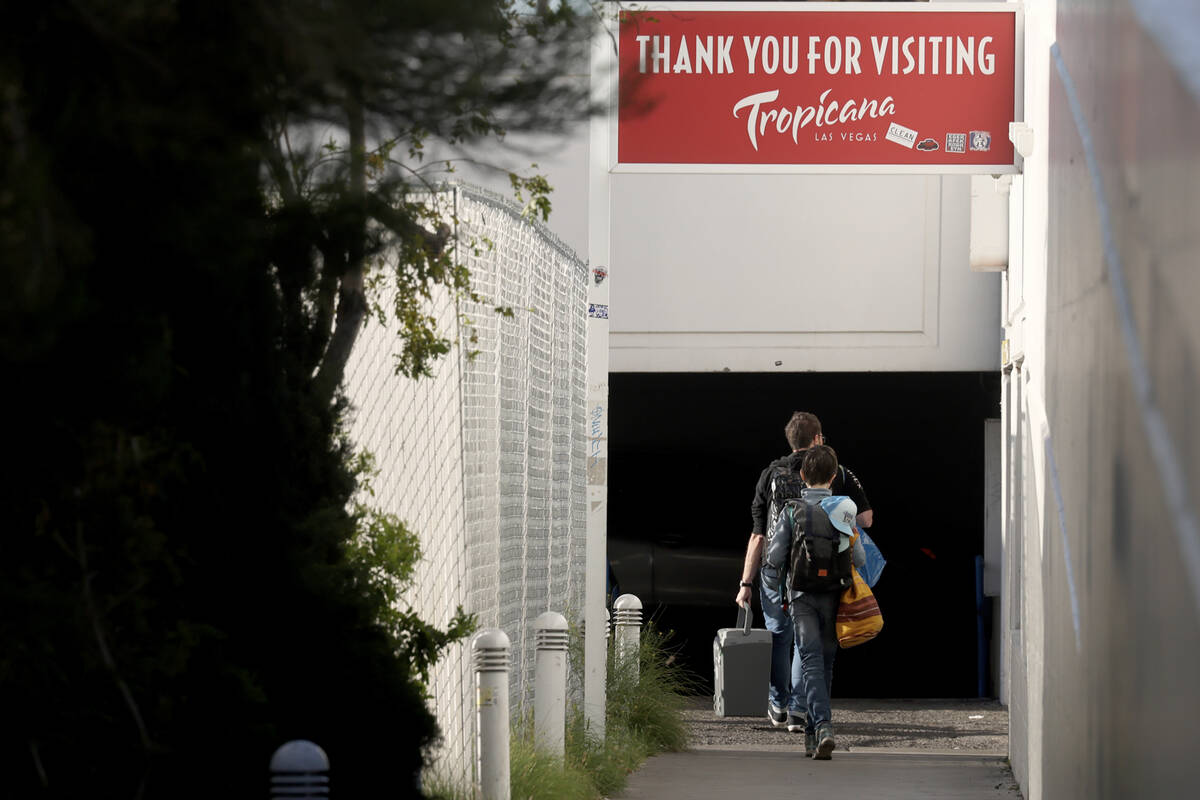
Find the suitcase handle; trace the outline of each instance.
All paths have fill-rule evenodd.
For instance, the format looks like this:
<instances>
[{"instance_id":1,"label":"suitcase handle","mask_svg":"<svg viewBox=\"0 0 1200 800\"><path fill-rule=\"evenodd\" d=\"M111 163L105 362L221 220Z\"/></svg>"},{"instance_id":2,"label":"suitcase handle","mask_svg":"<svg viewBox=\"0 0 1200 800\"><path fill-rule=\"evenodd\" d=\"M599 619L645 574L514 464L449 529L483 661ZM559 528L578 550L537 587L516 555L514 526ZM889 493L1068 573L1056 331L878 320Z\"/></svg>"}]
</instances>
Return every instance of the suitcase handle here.
<instances>
[{"instance_id":1,"label":"suitcase handle","mask_svg":"<svg viewBox=\"0 0 1200 800\"><path fill-rule=\"evenodd\" d=\"M752 613L749 602L747 602L739 606L737 627L741 627L744 636L748 636L751 632L752 620Z\"/></svg>"}]
</instances>

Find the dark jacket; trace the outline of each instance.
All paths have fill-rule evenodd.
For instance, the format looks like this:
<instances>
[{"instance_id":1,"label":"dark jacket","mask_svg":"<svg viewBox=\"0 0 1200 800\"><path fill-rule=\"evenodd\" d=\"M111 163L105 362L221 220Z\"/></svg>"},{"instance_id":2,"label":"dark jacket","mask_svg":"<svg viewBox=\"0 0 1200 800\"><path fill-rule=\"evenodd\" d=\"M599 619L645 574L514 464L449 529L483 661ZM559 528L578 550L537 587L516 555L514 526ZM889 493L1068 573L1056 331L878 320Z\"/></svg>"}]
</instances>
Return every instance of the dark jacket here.
<instances>
[{"instance_id":1,"label":"dark jacket","mask_svg":"<svg viewBox=\"0 0 1200 800\"><path fill-rule=\"evenodd\" d=\"M766 535L769 520L771 496L771 476L777 468L784 465L798 473L805 451L801 450L775 460L764 469L758 480L751 508L753 525L751 534ZM835 477L831 487L832 494L849 496L855 503L860 514L871 508L860 481L851 470L839 464L838 473Z\"/></svg>"},{"instance_id":2,"label":"dark jacket","mask_svg":"<svg viewBox=\"0 0 1200 800\"><path fill-rule=\"evenodd\" d=\"M779 576L786 574L790 559L794 528L796 524L794 508L786 505L776 524L777 528L770 540L771 544L765 554L764 579L772 589L777 589L780 583ZM834 495L827 489L804 488L802 495L802 501L809 505L819 506L822 500ZM852 544L851 559L854 566L860 569L865 565L866 556L863 544L856 538ZM793 600L804 592L793 590L788 593ZM851 537L841 533L843 541L848 543ZM818 513L826 513L818 508Z\"/></svg>"}]
</instances>

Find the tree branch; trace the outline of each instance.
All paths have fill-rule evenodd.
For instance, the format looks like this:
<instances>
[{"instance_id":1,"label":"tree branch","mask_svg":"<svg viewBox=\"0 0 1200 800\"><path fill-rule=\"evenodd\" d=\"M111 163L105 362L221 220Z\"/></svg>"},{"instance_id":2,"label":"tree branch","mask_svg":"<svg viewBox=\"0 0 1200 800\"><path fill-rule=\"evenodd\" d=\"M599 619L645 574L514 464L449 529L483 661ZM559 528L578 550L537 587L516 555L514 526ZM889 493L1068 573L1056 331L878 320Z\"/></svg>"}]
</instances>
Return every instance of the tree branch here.
<instances>
[{"instance_id":1,"label":"tree branch","mask_svg":"<svg viewBox=\"0 0 1200 800\"><path fill-rule=\"evenodd\" d=\"M329 405L342 381L346 365L368 310L364 287L364 259L367 216L365 126L363 106L359 92L353 90L347 102L347 110L350 153L350 200L355 213L354 232L349 238L346 269L340 280L335 327L314 379L313 388L318 399Z\"/></svg>"},{"instance_id":2,"label":"tree branch","mask_svg":"<svg viewBox=\"0 0 1200 800\"><path fill-rule=\"evenodd\" d=\"M265 148L265 157L270 171L286 205L299 201L298 189L293 183L289 169L283 156L278 149L275 143Z\"/></svg>"},{"instance_id":3,"label":"tree branch","mask_svg":"<svg viewBox=\"0 0 1200 800\"><path fill-rule=\"evenodd\" d=\"M29 739L30 752L42 789L48 788L49 782L40 754L40 750L36 739Z\"/></svg>"},{"instance_id":4,"label":"tree branch","mask_svg":"<svg viewBox=\"0 0 1200 800\"><path fill-rule=\"evenodd\" d=\"M86 548L83 535L83 525L81 521L76 528L76 559L82 572L82 588L85 610L91 624L101 657L103 663L110 673L136 725L142 747L148 752L152 746L144 720L131 691L121 676L104 634L99 611L96 605L91 587L92 576L88 568Z\"/></svg>"},{"instance_id":5,"label":"tree branch","mask_svg":"<svg viewBox=\"0 0 1200 800\"><path fill-rule=\"evenodd\" d=\"M427 243L426 248L431 258L436 258L442 254L452 233L448 225L440 225L438 231L434 232L414 221L412 217L396 210L377 196L373 195L367 199L370 216L401 239L408 240L418 235Z\"/></svg>"},{"instance_id":6,"label":"tree branch","mask_svg":"<svg viewBox=\"0 0 1200 800\"><path fill-rule=\"evenodd\" d=\"M342 277L338 293L338 301L335 327L314 379L314 392L324 403L330 403L344 376L344 371L358 334L366 318L367 306L364 288L363 271L361 265L357 268L352 268Z\"/></svg>"},{"instance_id":7,"label":"tree branch","mask_svg":"<svg viewBox=\"0 0 1200 800\"><path fill-rule=\"evenodd\" d=\"M318 248L321 254L322 262L316 296L313 299L314 315L311 327L311 336L304 357L312 375L317 370L329 344L337 306L339 285L338 275L342 270L342 256L333 249L326 240Z\"/></svg>"}]
</instances>

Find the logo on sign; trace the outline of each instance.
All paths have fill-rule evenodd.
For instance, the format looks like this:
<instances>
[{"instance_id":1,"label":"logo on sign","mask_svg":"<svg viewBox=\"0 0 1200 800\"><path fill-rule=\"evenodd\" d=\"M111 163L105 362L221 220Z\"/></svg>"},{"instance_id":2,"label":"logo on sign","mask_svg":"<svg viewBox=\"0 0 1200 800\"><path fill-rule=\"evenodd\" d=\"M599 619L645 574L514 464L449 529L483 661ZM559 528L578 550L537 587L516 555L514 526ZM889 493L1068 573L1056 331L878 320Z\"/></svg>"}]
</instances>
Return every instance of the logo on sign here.
<instances>
[{"instance_id":1,"label":"logo on sign","mask_svg":"<svg viewBox=\"0 0 1200 800\"><path fill-rule=\"evenodd\" d=\"M608 312L609 306L605 304L589 304L589 317L600 319L609 319L609 314Z\"/></svg>"},{"instance_id":2,"label":"logo on sign","mask_svg":"<svg viewBox=\"0 0 1200 800\"><path fill-rule=\"evenodd\" d=\"M970 149L973 151L990 151L991 137L990 132L984 131L970 131Z\"/></svg>"},{"instance_id":3,"label":"logo on sign","mask_svg":"<svg viewBox=\"0 0 1200 800\"><path fill-rule=\"evenodd\" d=\"M916 131L895 123L891 123L886 135L886 139L911 149L916 141L917 132Z\"/></svg>"},{"instance_id":4,"label":"logo on sign","mask_svg":"<svg viewBox=\"0 0 1200 800\"><path fill-rule=\"evenodd\" d=\"M945 151L948 153L966 153L966 133L947 133L945 143Z\"/></svg>"}]
</instances>

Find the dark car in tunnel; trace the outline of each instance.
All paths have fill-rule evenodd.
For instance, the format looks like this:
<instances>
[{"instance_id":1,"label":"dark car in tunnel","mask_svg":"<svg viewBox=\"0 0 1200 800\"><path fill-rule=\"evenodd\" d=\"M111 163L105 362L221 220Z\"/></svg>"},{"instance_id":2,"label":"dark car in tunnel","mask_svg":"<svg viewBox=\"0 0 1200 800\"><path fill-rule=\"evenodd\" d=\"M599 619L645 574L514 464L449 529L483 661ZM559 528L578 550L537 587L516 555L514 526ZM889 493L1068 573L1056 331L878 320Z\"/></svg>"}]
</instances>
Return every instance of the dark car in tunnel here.
<instances>
[{"instance_id":1,"label":"dark car in tunnel","mask_svg":"<svg viewBox=\"0 0 1200 800\"><path fill-rule=\"evenodd\" d=\"M735 599L751 527L750 506L757 478L766 464L787 452L782 427L796 408L816 412L835 451L861 478L876 515L871 534L889 562L875 590L886 623L880 637L862 647L839 651L834 693L841 696L912 697L964 697L977 695L977 632L974 558L982 552L984 489L983 421L999 411L999 378L987 373L624 374L610 375L610 434L608 556L622 592L636 594L658 629L671 631L681 660L702 682L712 681L712 640L718 629L736 624ZM755 592L755 626L764 624Z\"/></svg>"},{"instance_id":2,"label":"dark car in tunnel","mask_svg":"<svg viewBox=\"0 0 1200 800\"><path fill-rule=\"evenodd\" d=\"M623 592L636 594L647 609L662 606L695 606L716 608L731 603L736 589L729 591L730 577L739 573L744 558L726 549L689 543L681 533L671 533L659 539L652 535L641 539L610 537L608 551L610 564Z\"/></svg>"}]
</instances>

